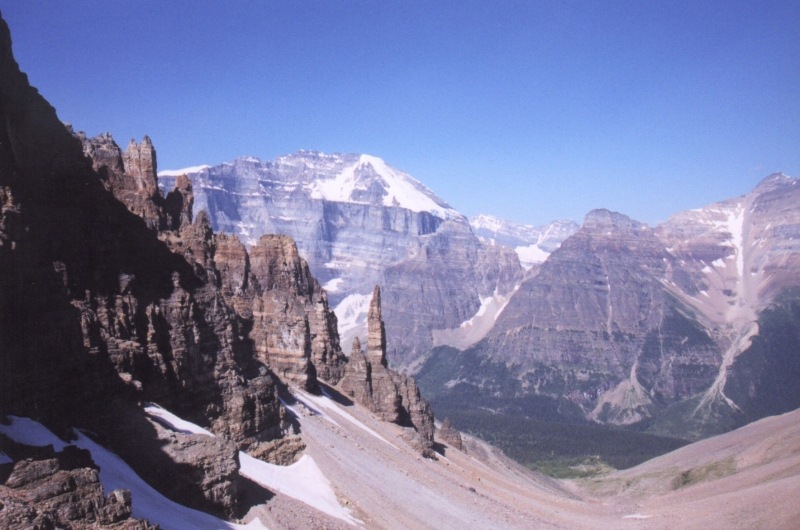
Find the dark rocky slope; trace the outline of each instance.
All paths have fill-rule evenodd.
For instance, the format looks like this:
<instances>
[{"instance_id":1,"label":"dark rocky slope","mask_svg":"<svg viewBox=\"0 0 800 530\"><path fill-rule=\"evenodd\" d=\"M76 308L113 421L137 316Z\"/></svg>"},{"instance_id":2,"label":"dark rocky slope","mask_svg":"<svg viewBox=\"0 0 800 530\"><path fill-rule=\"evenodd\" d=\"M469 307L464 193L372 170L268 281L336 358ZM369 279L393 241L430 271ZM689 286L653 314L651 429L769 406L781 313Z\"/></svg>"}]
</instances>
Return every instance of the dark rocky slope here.
<instances>
[{"instance_id":1,"label":"dark rocky slope","mask_svg":"<svg viewBox=\"0 0 800 530\"><path fill-rule=\"evenodd\" d=\"M8 27L0 20L0 233L0 422L6 415L30 416L67 438L72 427L85 428L131 465L145 480L179 503L229 517L243 514L252 495L244 495L245 486L254 487L239 475L239 451L274 461L292 461L286 447L302 451L303 443L283 438L291 427L277 392L284 383L315 392L320 379L333 386L343 378L346 360L339 345L335 315L328 308L327 297L288 236L264 236L248 250L234 236L215 235L205 214L192 218L193 189L187 177L177 177L174 190L165 195L158 189L156 151L147 136L141 144L132 141L124 152L107 133L92 139L73 132L59 121L53 108L31 87L13 59ZM75 520L125 524L127 493L92 501L97 513L84 511L77 495L69 497L66 510L82 510ZM431 447L433 416L411 381L402 386L405 409L425 436L420 450ZM218 435L211 437L169 430L143 412L142 404L152 401ZM80 528L80 524L59 519L44 500L32 502L30 511L13 512L14 523L31 524L39 520ZM92 472L80 472L77 481L95 491L100 484L91 485ZM40 466L60 472L48 456ZM16 467L23 463L10 453Z\"/></svg>"},{"instance_id":2,"label":"dark rocky slope","mask_svg":"<svg viewBox=\"0 0 800 530\"><path fill-rule=\"evenodd\" d=\"M108 135L89 140L75 136L59 121L53 108L31 87L13 59L9 31L4 22L0 24L0 273L0 416L11 414L35 418L64 435L75 425L91 430L150 482L181 503L227 515L238 513L241 490L237 451L242 448L264 455L288 427L270 367L279 367L289 382L311 389L316 388L315 360L323 376L335 383L344 361L336 339L334 318L327 308L325 296L287 238L264 238L249 257L235 241L224 237L218 243L204 216L191 220L192 191L188 180L179 180L176 190L163 198L157 186L155 150L148 138L122 152ZM214 440L193 440L191 435L167 432L142 414L140 403L152 400L221 435ZM297 348L291 351L275 341L276 334ZM199 456L193 459L183 448L191 446Z\"/></svg>"}]
</instances>

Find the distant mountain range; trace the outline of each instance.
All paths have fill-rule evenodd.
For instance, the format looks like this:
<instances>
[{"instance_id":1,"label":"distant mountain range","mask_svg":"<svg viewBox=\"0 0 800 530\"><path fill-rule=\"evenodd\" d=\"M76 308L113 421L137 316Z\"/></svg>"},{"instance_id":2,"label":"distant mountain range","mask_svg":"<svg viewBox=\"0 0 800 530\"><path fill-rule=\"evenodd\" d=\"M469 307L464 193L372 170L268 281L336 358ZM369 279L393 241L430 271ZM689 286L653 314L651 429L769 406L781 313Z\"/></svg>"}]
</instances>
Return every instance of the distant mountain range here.
<instances>
[{"instance_id":1,"label":"distant mountain range","mask_svg":"<svg viewBox=\"0 0 800 530\"><path fill-rule=\"evenodd\" d=\"M517 254L523 267L527 269L544 262L551 253L568 237L575 233L581 227L573 220L558 220L539 227L514 223L486 214L482 214L470 219L470 224L475 234L484 242L500 244L514 249Z\"/></svg>"},{"instance_id":2,"label":"distant mountain range","mask_svg":"<svg viewBox=\"0 0 800 530\"><path fill-rule=\"evenodd\" d=\"M186 174L192 179L195 200L194 211L207 210L214 230L236 234L250 245L264 232L291 235L315 275L324 286L337 316L342 344L349 344L355 336L364 337L367 308L374 285L381 284L389 345L389 360L396 366L413 367L437 342L435 331L457 328L480 312L486 300L508 295L525 274L515 250L475 235L467 219L421 183L375 156L302 151L268 162L249 157L212 167L203 166L159 173L163 189L171 189L177 175ZM517 236L520 246L536 245L541 235L529 240ZM556 244L552 238L546 240L549 248Z\"/></svg>"},{"instance_id":3,"label":"distant mountain range","mask_svg":"<svg viewBox=\"0 0 800 530\"><path fill-rule=\"evenodd\" d=\"M562 417L625 425L647 422L650 430L696 438L744 422L741 408L724 391L738 359L758 333L757 317L791 287L800 286L798 237L800 221L796 180L780 174L767 177L750 194L677 215L655 228L603 209L589 213L581 226L565 219L540 227L511 223L486 214L468 220L419 182L374 156L330 154L303 151L267 162L248 157L214 167L203 166L159 174L167 189L177 174L188 173L194 184L195 210L207 209L215 229L239 234L246 242L271 232L291 235L330 295L344 343L363 333L370 288L377 283L383 287L390 363L418 374L422 387L440 407L452 402L479 404L483 395L491 398L552 400ZM654 420L679 415L680 430Z\"/></svg>"},{"instance_id":4,"label":"distant mountain range","mask_svg":"<svg viewBox=\"0 0 800 530\"><path fill-rule=\"evenodd\" d=\"M636 426L649 431L692 439L728 429L768 414L788 411L800 405L800 389L781 374L800 374L800 315L797 311L800 280L800 187L797 179L778 174L767 177L747 195L678 214L655 229L605 209L588 213L581 228L549 256L536 273L525 278L482 341L466 348L439 347L418 370L419 381L439 412L455 416L470 402L470 408L540 418L555 409L560 417L585 418L600 422Z\"/></svg>"},{"instance_id":5,"label":"distant mountain range","mask_svg":"<svg viewBox=\"0 0 800 530\"><path fill-rule=\"evenodd\" d=\"M636 429L697 436L799 405L800 297L798 290L798 181L774 174L746 196L679 216L654 229L610 211L591 211L581 228L525 271L513 249L497 242L503 230L483 241L463 217L414 182L373 157L303 154L332 169L328 178L286 184L274 178L275 167L251 159L238 162L253 175L208 181L213 199L180 173L167 192L158 189L155 147L148 137L122 150L107 133L91 139L64 125L13 59L9 28L0 18L0 249L0 528L396 528L608 528L652 518L654 526L793 528L800 514L792 499L800 492L798 412L784 414L682 449L633 469L579 482L557 482L510 461L493 447L453 429L453 422L491 439L522 463L562 476L626 467L687 444L682 440L589 423L638 421ZM291 237L252 232L260 207L263 220L329 237L302 241L303 251L325 269L331 293L377 280L384 288L371 287L366 334L344 356L328 298ZM435 428L433 413L413 378L388 367L387 347L410 346L394 355L424 378L442 418L448 409L460 416ZM195 199L229 206L229 220L249 238L246 246L235 236L213 231L207 212L193 207ZM387 301L394 307L396 322L388 321Z\"/></svg>"}]
</instances>

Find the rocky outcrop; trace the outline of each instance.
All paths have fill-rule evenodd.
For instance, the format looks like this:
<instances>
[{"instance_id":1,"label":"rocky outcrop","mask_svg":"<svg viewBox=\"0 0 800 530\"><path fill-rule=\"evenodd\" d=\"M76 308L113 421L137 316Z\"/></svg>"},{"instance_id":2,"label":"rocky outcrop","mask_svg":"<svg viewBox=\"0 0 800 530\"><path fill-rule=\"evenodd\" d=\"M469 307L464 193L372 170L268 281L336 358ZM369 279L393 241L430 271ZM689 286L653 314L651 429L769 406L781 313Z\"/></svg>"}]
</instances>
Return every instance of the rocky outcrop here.
<instances>
[{"instance_id":1,"label":"rocky outcrop","mask_svg":"<svg viewBox=\"0 0 800 530\"><path fill-rule=\"evenodd\" d=\"M237 504L242 493L241 478L238 473L239 467L238 449L235 443L222 437L211 437L204 434L188 434L166 429L151 420L150 422L156 429L156 440L165 456L178 467L185 467L190 471L177 476L160 474L158 481L154 482L169 497L183 500L185 504L202 509L220 511L228 516L237 512ZM184 492L196 490L203 496L204 502L199 503Z\"/></svg>"},{"instance_id":2,"label":"rocky outcrop","mask_svg":"<svg viewBox=\"0 0 800 530\"><path fill-rule=\"evenodd\" d=\"M366 336L366 313L372 288L378 283L384 288L383 310L388 334L393 338L386 355L393 368L413 368L415 361L432 347L434 330L457 328L480 310L482 298L508 294L523 276L518 257L512 249L479 241L466 219L412 177L371 156L303 151L268 162L245 157L217 166L191 169L195 198L194 211L207 210L216 231L239 235L247 246L256 245L261 234L274 233L290 235L297 241L300 253L328 293L330 303L337 313L341 343L349 345L355 336ZM161 179L168 190L179 172L162 173Z\"/></svg>"},{"instance_id":3,"label":"rocky outcrop","mask_svg":"<svg viewBox=\"0 0 800 530\"><path fill-rule=\"evenodd\" d=\"M51 447L37 450L37 454L24 458L17 458L14 463L0 465L0 528L62 528L72 530L79 530L102 527L124 530L157 530L157 526L132 518L131 495L127 490L114 490L105 496L98 475L98 471L87 451L70 447L56 454Z\"/></svg>"},{"instance_id":4,"label":"rocky outcrop","mask_svg":"<svg viewBox=\"0 0 800 530\"><path fill-rule=\"evenodd\" d=\"M288 425L276 393L276 380L256 352L251 325L226 298L221 289L221 271L216 267L214 234L202 215L190 223L191 186L181 180L176 193L163 198L155 183L156 159L150 140L131 145L123 154L108 135L83 144L59 121L53 108L32 88L12 57L7 25L0 24L0 190L0 413L36 418L57 433L78 426L95 432L142 476L158 485L158 473L177 483L196 484L197 488L167 494L181 496L177 500L222 514L234 513L238 504L235 450L259 446L280 437ZM140 406L143 401L153 401L217 434L226 447L213 447L179 436L165 445L159 431L146 421ZM202 455L206 453L225 456L220 462Z\"/></svg>"},{"instance_id":5,"label":"rocky outcrop","mask_svg":"<svg viewBox=\"0 0 800 530\"><path fill-rule=\"evenodd\" d=\"M307 263L300 257L294 240L285 236L264 235L249 251L234 237L221 234L215 237L214 254L223 296L236 311L248 329L257 354L277 374L287 382L311 390L316 390L317 377L334 385L341 377L346 359L339 346L335 315L329 310L326 293L310 273Z\"/></svg>"},{"instance_id":6,"label":"rocky outcrop","mask_svg":"<svg viewBox=\"0 0 800 530\"><path fill-rule=\"evenodd\" d=\"M158 188L156 171L157 163L155 150L149 137L145 136L141 144L131 140L124 153L108 132L93 138L88 138L82 133L75 134L82 141L84 154L93 161L93 167L98 174L103 185L107 189L132 212L143 219L149 228L156 230L164 229L167 223L163 209L163 198Z\"/></svg>"},{"instance_id":7,"label":"rocky outcrop","mask_svg":"<svg viewBox=\"0 0 800 530\"><path fill-rule=\"evenodd\" d=\"M380 288L375 286L368 314L368 346L366 354L362 351L360 339L354 339L352 352L339 387L343 394L362 404L383 420L412 428L407 440L426 456L432 456L434 425L433 413L427 401L423 398L413 378L388 368L386 358L386 334L382 317Z\"/></svg>"},{"instance_id":8,"label":"rocky outcrop","mask_svg":"<svg viewBox=\"0 0 800 530\"><path fill-rule=\"evenodd\" d=\"M555 409L566 418L577 413L596 421L627 425L647 418L651 431L691 438L716 433L738 424L754 395L770 396L759 400L759 408L769 401L774 414L782 411L797 398L777 397L769 388L792 364L777 360L778 368L767 367L763 351L772 359L785 358L757 337L757 318L788 290L799 285L798 264L800 257L800 187L797 180L778 174L767 177L746 195L676 215L655 229L608 210L590 211L580 230L563 242L540 267L538 273L527 278L513 294L484 340L460 350L436 349L416 375L437 406L443 402L464 406L531 410L524 403L534 400L540 404L543 419ZM768 373L762 381L753 374ZM755 417L767 414L763 407Z\"/></svg>"},{"instance_id":9,"label":"rocky outcrop","mask_svg":"<svg viewBox=\"0 0 800 530\"><path fill-rule=\"evenodd\" d=\"M132 142L123 156L109 134L91 139L78 135L84 143L84 152L99 157L93 160L93 167L103 176L109 190L133 212L143 217L147 224L172 251L183 256L194 268L195 275L213 288L204 289L213 308L212 321L217 322L233 321L230 333L238 337L247 336L258 357L286 382L314 390L318 376L332 383L339 380L345 359L338 344L335 316L328 308L326 294L311 275L305 261L299 255L295 244L289 237L265 236L248 252L234 236L215 236L204 211L192 224L193 191L191 181L183 174L175 178L175 189L163 198L157 185L155 151L148 137L140 144ZM169 339L183 340L184 332Z\"/></svg>"},{"instance_id":10,"label":"rocky outcrop","mask_svg":"<svg viewBox=\"0 0 800 530\"><path fill-rule=\"evenodd\" d=\"M362 348L359 337L355 337L353 341L351 352L342 378L339 383L339 387L344 394L369 408L372 402L372 365L368 360Z\"/></svg>"},{"instance_id":11,"label":"rocky outcrop","mask_svg":"<svg viewBox=\"0 0 800 530\"><path fill-rule=\"evenodd\" d=\"M453 427L449 419L450 418L445 418L438 430L437 437L448 446L461 451L466 451L460 432Z\"/></svg>"}]
</instances>

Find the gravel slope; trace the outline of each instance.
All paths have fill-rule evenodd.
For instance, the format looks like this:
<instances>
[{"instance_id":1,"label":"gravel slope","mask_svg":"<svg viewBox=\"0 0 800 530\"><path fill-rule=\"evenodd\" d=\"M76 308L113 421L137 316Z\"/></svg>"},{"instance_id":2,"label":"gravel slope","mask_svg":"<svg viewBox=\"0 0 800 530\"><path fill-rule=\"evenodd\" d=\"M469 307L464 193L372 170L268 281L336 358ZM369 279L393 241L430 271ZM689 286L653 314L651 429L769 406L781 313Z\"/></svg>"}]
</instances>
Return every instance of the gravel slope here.
<instances>
[{"instance_id":1,"label":"gravel slope","mask_svg":"<svg viewBox=\"0 0 800 530\"><path fill-rule=\"evenodd\" d=\"M483 528L750 528L754 527L793 528L800 519L800 509L788 500L800 496L800 411L766 419L734 432L697 443L631 469L584 481L557 481L526 470L484 443L466 436L467 453L444 447L445 455L434 461L420 457L403 441L404 428L378 421L358 405L341 405L328 398L318 398L297 394L298 401L293 406L307 450L332 485L342 506L348 507L363 528L427 528L446 529ZM348 528L347 524L279 495L259 510L263 521L272 528Z\"/></svg>"}]
</instances>

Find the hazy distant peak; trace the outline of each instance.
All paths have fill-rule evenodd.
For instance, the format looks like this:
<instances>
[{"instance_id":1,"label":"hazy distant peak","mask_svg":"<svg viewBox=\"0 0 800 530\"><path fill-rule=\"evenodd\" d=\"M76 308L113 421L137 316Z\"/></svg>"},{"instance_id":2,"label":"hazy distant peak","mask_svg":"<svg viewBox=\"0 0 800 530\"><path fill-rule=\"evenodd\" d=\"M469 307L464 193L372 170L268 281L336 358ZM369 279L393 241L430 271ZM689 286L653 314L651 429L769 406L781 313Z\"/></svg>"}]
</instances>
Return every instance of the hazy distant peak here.
<instances>
[{"instance_id":1,"label":"hazy distant peak","mask_svg":"<svg viewBox=\"0 0 800 530\"><path fill-rule=\"evenodd\" d=\"M587 213L584 219L583 229L609 229L613 228L632 229L643 229L649 226L631 218L624 214L606 209L595 209Z\"/></svg>"},{"instance_id":2,"label":"hazy distant peak","mask_svg":"<svg viewBox=\"0 0 800 530\"><path fill-rule=\"evenodd\" d=\"M544 262L552 251L559 247L561 242L578 230L578 224L570 220L558 220L539 227L511 222L488 214L480 214L470 219L470 224L475 234L484 241L492 243L499 243L513 248L517 253L523 267L528 268L535 264Z\"/></svg>"},{"instance_id":3,"label":"hazy distant peak","mask_svg":"<svg viewBox=\"0 0 800 530\"><path fill-rule=\"evenodd\" d=\"M777 172L770 175L761 180L754 189L754 191L762 191L767 188L784 185L794 185L798 180L791 177L781 172Z\"/></svg>"}]
</instances>

